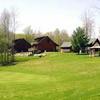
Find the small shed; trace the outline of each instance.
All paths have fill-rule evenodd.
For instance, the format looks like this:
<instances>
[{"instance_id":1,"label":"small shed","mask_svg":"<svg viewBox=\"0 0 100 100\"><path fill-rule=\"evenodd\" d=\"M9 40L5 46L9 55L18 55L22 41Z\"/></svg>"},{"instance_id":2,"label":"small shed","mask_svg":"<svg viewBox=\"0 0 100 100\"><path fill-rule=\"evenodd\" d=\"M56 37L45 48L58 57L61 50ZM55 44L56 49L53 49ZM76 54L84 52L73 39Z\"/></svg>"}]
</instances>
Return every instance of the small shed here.
<instances>
[{"instance_id":1,"label":"small shed","mask_svg":"<svg viewBox=\"0 0 100 100\"><path fill-rule=\"evenodd\" d=\"M61 48L61 52L71 52L72 48L72 46L71 42L63 42L60 48Z\"/></svg>"}]
</instances>

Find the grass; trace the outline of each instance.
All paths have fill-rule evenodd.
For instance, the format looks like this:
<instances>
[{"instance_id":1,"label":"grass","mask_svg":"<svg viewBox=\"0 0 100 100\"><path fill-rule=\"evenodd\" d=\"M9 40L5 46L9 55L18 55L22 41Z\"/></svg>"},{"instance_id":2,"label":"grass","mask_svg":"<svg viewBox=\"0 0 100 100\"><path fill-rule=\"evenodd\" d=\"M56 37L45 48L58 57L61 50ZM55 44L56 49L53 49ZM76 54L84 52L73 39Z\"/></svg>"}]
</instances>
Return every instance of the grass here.
<instances>
[{"instance_id":1,"label":"grass","mask_svg":"<svg viewBox=\"0 0 100 100\"><path fill-rule=\"evenodd\" d=\"M62 53L64 54L58 53L48 53L47 56L41 58L37 57L17 57L17 64L12 66L0 67L0 100L100 100L100 58L98 57L89 57L86 55L77 55L69 53Z\"/></svg>"}]
</instances>

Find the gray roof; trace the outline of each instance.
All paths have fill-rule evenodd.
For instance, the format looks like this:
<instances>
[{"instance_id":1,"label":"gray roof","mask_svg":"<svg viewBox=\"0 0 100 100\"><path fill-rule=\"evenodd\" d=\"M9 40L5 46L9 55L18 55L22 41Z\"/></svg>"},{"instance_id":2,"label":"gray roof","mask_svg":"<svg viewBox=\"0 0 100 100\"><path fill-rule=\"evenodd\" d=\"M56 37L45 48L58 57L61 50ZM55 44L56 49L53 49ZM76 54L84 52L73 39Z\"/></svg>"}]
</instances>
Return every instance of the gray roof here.
<instances>
[{"instance_id":1,"label":"gray roof","mask_svg":"<svg viewBox=\"0 0 100 100\"><path fill-rule=\"evenodd\" d=\"M94 43L96 39L94 38L93 38L89 40L88 44Z\"/></svg>"},{"instance_id":2,"label":"gray roof","mask_svg":"<svg viewBox=\"0 0 100 100\"><path fill-rule=\"evenodd\" d=\"M71 42L63 42L61 46L61 48L66 47L71 47L72 46Z\"/></svg>"},{"instance_id":3,"label":"gray roof","mask_svg":"<svg viewBox=\"0 0 100 100\"><path fill-rule=\"evenodd\" d=\"M91 43L93 44L96 40L97 39L100 41L100 39L98 38L93 38L91 39L90 40L88 44L92 44Z\"/></svg>"}]
</instances>

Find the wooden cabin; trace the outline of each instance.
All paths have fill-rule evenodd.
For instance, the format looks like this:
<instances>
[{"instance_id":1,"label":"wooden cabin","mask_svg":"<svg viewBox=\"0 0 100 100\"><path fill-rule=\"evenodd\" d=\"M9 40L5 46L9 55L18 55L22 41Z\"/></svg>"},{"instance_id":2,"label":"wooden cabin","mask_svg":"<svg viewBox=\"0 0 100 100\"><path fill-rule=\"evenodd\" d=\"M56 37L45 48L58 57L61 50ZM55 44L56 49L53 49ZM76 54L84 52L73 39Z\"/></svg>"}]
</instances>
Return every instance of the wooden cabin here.
<instances>
[{"instance_id":1,"label":"wooden cabin","mask_svg":"<svg viewBox=\"0 0 100 100\"><path fill-rule=\"evenodd\" d=\"M16 39L14 42L14 48L16 52L28 52L28 49L31 48L31 44L24 39L23 38L21 39Z\"/></svg>"},{"instance_id":2,"label":"wooden cabin","mask_svg":"<svg viewBox=\"0 0 100 100\"><path fill-rule=\"evenodd\" d=\"M72 50L72 46L71 42L63 42L60 48L61 49L61 53L64 52L70 52Z\"/></svg>"},{"instance_id":3,"label":"wooden cabin","mask_svg":"<svg viewBox=\"0 0 100 100\"><path fill-rule=\"evenodd\" d=\"M92 56L99 55L100 57L100 40L99 39L96 39L92 41L91 39L91 43L90 41L88 48L89 55Z\"/></svg>"},{"instance_id":4,"label":"wooden cabin","mask_svg":"<svg viewBox=\"0 0 100 100\"><path fill-rule=\"evenodd\" d=\"M34 43L32 44L32 48L33 48L38 51L44 52L45 51L49 52L53 51L57 51L57 48L55 48L59 45L57 44L47 36L43 36L43 37L36 38Z\"/></svg>"}]
</instances>

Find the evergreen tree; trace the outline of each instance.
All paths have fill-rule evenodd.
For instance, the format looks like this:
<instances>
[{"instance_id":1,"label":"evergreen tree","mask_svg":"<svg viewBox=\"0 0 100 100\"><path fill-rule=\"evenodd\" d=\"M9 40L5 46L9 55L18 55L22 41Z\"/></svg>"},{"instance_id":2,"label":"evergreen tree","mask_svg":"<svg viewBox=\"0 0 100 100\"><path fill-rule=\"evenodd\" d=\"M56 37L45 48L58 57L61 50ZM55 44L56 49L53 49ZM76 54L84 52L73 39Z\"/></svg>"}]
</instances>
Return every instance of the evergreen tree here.
<instances>
[{"instance_id":1,"label":"evergreen tree","mask_svg":"<svg viewBox=\"0 0 100 100\"><path fill-rule=\"evenodd\" d=\"M83 28L80 27L76 28L77 29L73 32L72 39L72 47L74 51L79 53L80 49L83 53L85 51L85 47L86 48L89 41L89 39L87 35L85 34L85 30Z\"/></svg>"}]
</instances>

